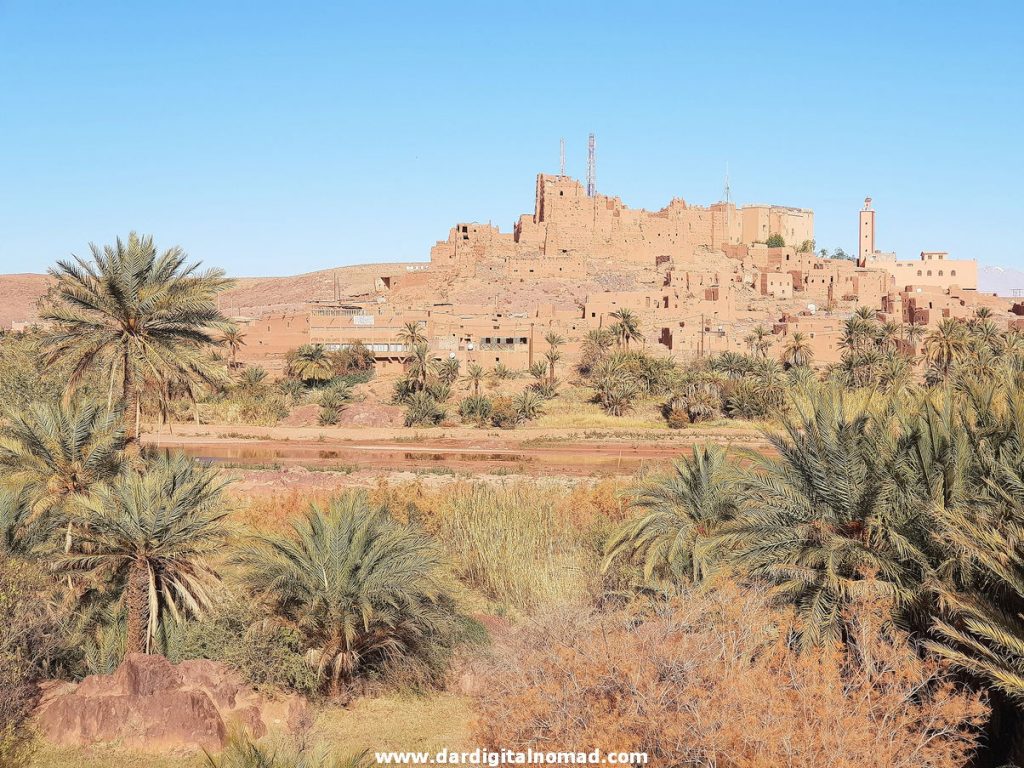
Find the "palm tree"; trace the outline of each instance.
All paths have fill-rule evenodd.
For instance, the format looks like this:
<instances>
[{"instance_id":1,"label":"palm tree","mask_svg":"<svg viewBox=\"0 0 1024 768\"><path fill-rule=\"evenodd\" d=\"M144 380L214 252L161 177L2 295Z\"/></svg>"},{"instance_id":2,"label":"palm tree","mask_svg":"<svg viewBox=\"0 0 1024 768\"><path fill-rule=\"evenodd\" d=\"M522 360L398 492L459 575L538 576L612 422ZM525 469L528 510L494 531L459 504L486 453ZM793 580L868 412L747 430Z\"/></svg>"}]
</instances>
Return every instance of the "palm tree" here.
<instances>
[{"instance_id":1,"label":"palm tree","mask_svg":"<svg viewBox=\"0 0 1024 768\"><path fill-rule=\"evenodd\" d=\"M873 316L867 317L862 310L866 308L862 308L845 320L843 338L841 343L844 348L852 352L860 352L865 350L868 346L873 344L877 334L877 325Z\"/></svg>"},{"instance_id":2,"label":"palm tree","mask_svg":"<svg viewBox=\"0 0 1024 768\"><path fill-rule=\"evenodd\" d=\"M555 378L555 365L561 358L561 354L558 350L558 347L566 343L566 339L554 331L549 331L544 338L548 345L548 349L545 355L548 365L548 379L549 383L554 384Z\"/></svg>"},{"instance_id":3,"label":"palm tree","mask_svg":"<svg viewBox=\"0 0 1024 768\"><path fill-rule=\"evenodd\" d=\"M51 544L59 527L57 515L51 510L46 510L39 514L34 511L31 496L24 488L16 492L0 488L0 560L12 557L29 557L36 554L47 545Z\"/></svg>"},{"instance_id":4,"label":"palm tree","mask_svg":"<svg viewBox=\"0 0 1024 768\"><path fill-rule=\"evenodd\" d=\"M947 318L940 321L938 326L927 334L924 341L924 350L926 359L941 373L943 377L947 376L952 366L959 362L967 350L967 336L965 324L954 318Z\"/></svg>"},{"instance_id":5,"label":"palm tree","mask_svg":"<svg viewBox=\"0 0 1024 768\"><path fill-rule=\"evenodd\" d=\"M929 485L939 488L928 495L935 498L929 509L934 538L943 548L935 586L941 612L932 627L936 641L926 643L929 648L1008 694L1018 707L1024 697L1024 551L1021 546L1021 532L1024 528L1024 421L1020 409L1023 394L1017 381L1001 385L988 383L980 396L967 398L968 408L962 399L945 398L941 412L935 404L929 407L938 428L917 431L929 439L919 440L930 463L923 465L919 485L926 493ZM930 453L926 450L934 443L943 450Z\"/></svg>"},{"instance_id":6,"label":"palm tree","mask_svg":"<svg viewBox=\"0 0 1024 768\"><path fill-rule=\"evenodd\" d=\"M876 341L883 351L889 351L894 347L900 334L900 324L892 320L887 320L877 326L876 333Z\"/></svg>"},{"instance_id":7,"label":"palm tree","mask_svg":"<svg viewBox=\"0 0 1024 768\"><path fill-rule=\"evenodd\" d=\"M813 351L806 335L800 332L794 332L786 343L783 352L783 359L786 364L793 367L799 367L808 366L813 358Z\"/></svg>"},{"instance_id":8,"label":"palm tree","mask_svg":"<svg viewBox=\"0 0 1024 768\"><path fill-rule=\"evenodd\" d=\"M770 332L762 326L758 325L744 338L744 342L748 345L751 354L762 358L766 356L768 350L772 343L770 336Z\"/></svg>"},{"instance_id":9,"label":"palm tree","mask_svg":"<svg viewBox=\"0 0 1024 768\"><path fill-rule=\"evenodd\" d=\"M969 340L972 345L982 347L994 351L998 349L1003 343L1002 335L994 321L987 318L980 318L973 321L968 327L968 334Z\"/></svg>"},{"instance_id":10,"label":"palm tree","mask_svg":"<svg viewBox=\"0 0 1024 768\"><path fill-rule=\"evenodd\" d=\"M743 472L740 482L741 513L736 520L723 526L720 544L732 551L735 564L752 575L766 578L775 584L779 595L795 604L803 616L802 643L816 645L842 639L845 608L853 598L878 593L901 605L911 601L927 564L918 543L928 535L918 515L890 503L895 493L888 487L883 456L888 455L884 429L874 427L892 420L887 416L875 417L844 402L843 393L825 389L811 396L812 407L793 418L784 415L782 433L766 435L779 457L757 459L757 464Z\"/></svg>"},{"instance_id":11,"label":"palm tree","mask_svg":"<svg viewBox=\"0 0 1024 768\"><path fill-rule=\"evenodd\" d=\"M6 424L0 428L0 467L9 486L26 492L33 516L54 512L66 517L75 503L86 498L100 485L113 479L122 470L125 439L123 422L118 411L109 412L97 401L87 399L71 403L33 403L26 409L5 415Z\"/></svg>"},{"instance_id":12,"label":"palm tree","mask_svg":"<svg viewBox=\"0 0 1024 768\"><path fill-rule=\"evenodd\" d=\"M617 344L624 346L628 350L630 342L643 340L643 335L640 330L639 324L639 320L633 312L627 308L622 308L610 314L618 321L609 328L614 335Z\"/></svg>"},{"instance_id":13,"label":"palm tree","mask_svg":"<svg viewBox=\"0 0 1024 768\"><path fill-rule=\"evenodd\" d=\"M470 363L467 367L467 371L464 379L472 386L474 397L479 396L479 387L485 375L484 369L478 363Z\"/></svg>"},{"instance_id":14,"label":"palm tree","mask_svg":"<svg viewBox=\"0 0 1024 768\"><path fill-rule=\"evenodd\" d=\"M412 350L412 354L406 359L405 363L408 376L414 383L416 390L422 390L426 385L427 379L431 371L432 361L428 346L426 342L420 342L413 345Z\"/></svg>"},{"instance_id":15,"label":"palm tree","mask_svg":"<svg viewBox=\"0 0 1024 768\"><path fill-rule=\"evenodd\" d=\"M322 344L304 344L298 348L290 364L291 372L305 382L325 382L334 377L334 368L330 355Z\"/></svg>"},{"instance_id":16,"label":"palm tree","mask_svg":"<svg viewBox=\"0 0 1024 768\"><path fill-rule=\"evenodd\" d=\"M147 376L156 380L171 375L213 385L224 380L223 372L207 353L207 348L219 342L212 332L227 329L227 322L216 306L215 296L231 284L220 270L199 271L199 263L188 264L186 254L177 246L158 255L151 237L134 234L102 250L91 244L92 263L76 256L74 261L61 261L49 272L55 280L55 303L42 311L42 318L53 325L46 342L49 362L67 358L74 362L67 388L74 388L90 368L101 367L109 378L111 389L118 380L124 416L136 422L127 439L131 446L139 439L141 414L139 410L140 388Z\"/></svg>"},{"instance_id":17,"label":"palm tree","mask_svg":"<svg viewBox=\"0 0 1024 768\"><path fill-rule=\"evenodd\" d=\"M245 570L246 582L271 615L298 630L307 649L307 659L335 695L367 665L389 657L413 653L432 642L446 616L439 578L440 554L435 544L420 530L395 522L383 508L371 508L364 493L349 493L331 501L325 509L314 505L285 535L257 534L232 557Z\"/></svg>"},{"instance_id":18,"label":"palm tree","mask_svg":"<svg viewBox=\"0 0 1024 768\"><path fill-rule=\"evenodd\" d=\"M711 359L709 364L712 369L720 372L726 375L728 379L735 380L742 379L752 368L752 359L740 353L730 351L726 351Z\"/></svg>"},{"instance_id":19,"label":"palm tree","mask_svg":"<svg viewBox=\"0 0 1024 768\"><path fill-rule=\"evenodd\" d=\"M230 368L237 368L236 356L241 347L245 345L245 332L236 326L231 324L223 333L222 339L224 343L228 348L230 356Z\"/></svg>"},{"instance_id":20,"label":"palm tree","mask_svg":"<svg viewBox=\"0 0 1024 768\"><path fill-rule=\"evenodd\" d=\"M460 363L458 358L450 357L436 364L436 369L437 377L444 383L448 385L452 384L457 380L459 375Z\"/></svg>"},{"instance_id":21,"label":"palm tree","mask_svg":"<svg viewBox=\"0 0 1024 768\"><path fill-rule=\"evenodd\" d=\"M586 335L584 342L584 351L591 353L594 357L598 357L612 347L615 342L615 335L608 329L591 329Z\"/></svg>"},{"instance_id":22,"label":"palm tree","mask_svg":"<svg viewBox=\"0 0 1024 768\"><path fill-rule=\"evenodd\" d=\"M253 390L260 388L265 382L267 375L266 370L259 366L245 368L241 373L238 379L238 384L242 389Z\"/></svg>"},{"instance_id":23,"label":"palm tree","mask_svg":"<svg viewBox=\"0 0 1024 768\"><path fill-rule=\"evenodd\" d=\"M641 516L621 527L608 543L605 570L617 558L624 556L641 560L645 579L667 580L676 583L701 581L710 571L718 557L716 537L724 523L734 519L737 509L733 484L726 474L726 450L717 446L693 447L692 455L674 462L672 472L644 480L638 487L633 505L642 511Z\"/></svg>"},{"instance_id":24,"label":"palm tree","mask_svg":"<svg viewBox=\"0 0 1024 768\"><path fill-rule=\"evenodd\" d=\"M407 349L411 350L421 344L426 344L428 340L425 331L425 325L418 322L406 322L399 331L397 336L400 342L405 345Z\"/></svg>"},{"instance_id":25,"label":"palm tree","mask_svg":"<svg viewBox=\"0 0 1024 768\"><path fill-rule=\"evenodd\" d=\"M925 336L925 330L924 326L914 323L904 325L904 331L906 340L916 352L918 342Z\"/></svg>"},{"instance_id":26,"label":"palm tree","mask_svg":"<svg viewBox=\"0 0 1024 768\"><path fill-rule=\"evenodd\" d=\"M85 522L74 550L58 560L57 570L83 574L100 592L113 591L124 603L127 615L126 652L151 653L159 630L168 615L178 620L184 615L202 616L214 603L214 588L220 579L211 562L222 551L225 531L222 521L227 513L220 507L223 487L217 471L180 455L174 458L157 460L143 474L129 473L103 488L84 503L82 517Z\"/></svg>"}]
</instances>

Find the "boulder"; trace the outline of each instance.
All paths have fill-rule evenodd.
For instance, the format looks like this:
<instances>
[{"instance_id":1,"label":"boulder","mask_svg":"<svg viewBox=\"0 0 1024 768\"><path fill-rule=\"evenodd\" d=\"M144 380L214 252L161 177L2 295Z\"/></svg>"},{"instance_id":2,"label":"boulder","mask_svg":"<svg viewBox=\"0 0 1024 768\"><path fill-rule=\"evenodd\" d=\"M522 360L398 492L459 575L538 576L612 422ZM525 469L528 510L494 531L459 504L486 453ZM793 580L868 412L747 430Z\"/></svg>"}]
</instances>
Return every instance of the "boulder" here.
<instances>
[{"instance_id":1,"label":"boulder","mask_svg":"<svg viewBox=\"0 0 1024 768\"><path fill-rule=\"evenodd\" d=\"M261 718L260 697L244 687L227 667L211 660L188 661L176 666L160 656L129 653L114 674L90 676L77 686L60 686L47 693L37 713L37 728L48 740L61 745L86 745L114 742L126 747L151 750L162 750L187 747L217 750L225 743L229 722L242 725L258 738L265 734L266 728Z\"/></svg>"}]
</instances>

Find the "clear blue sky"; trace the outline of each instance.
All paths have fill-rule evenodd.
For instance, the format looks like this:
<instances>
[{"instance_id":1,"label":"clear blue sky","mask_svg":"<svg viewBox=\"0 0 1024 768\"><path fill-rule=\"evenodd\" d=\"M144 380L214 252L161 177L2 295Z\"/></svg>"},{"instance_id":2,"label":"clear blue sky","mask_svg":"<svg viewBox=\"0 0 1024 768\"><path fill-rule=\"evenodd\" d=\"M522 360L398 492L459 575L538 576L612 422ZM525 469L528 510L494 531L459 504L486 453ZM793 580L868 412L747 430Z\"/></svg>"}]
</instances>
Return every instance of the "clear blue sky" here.
<instances>
[{"instance_id":1,"label":"clear blue sky","mask_svg":"<svg viewBox=\"0 0 1024 768\"><path fill-rule=\"evenodd\" d=\"M911 2L545 3L140 2L0 0L0 272L42 271L57 259L136 229L238 275L288 274L350 263L427 259L429 247L457 221L493 221L507 231L519 213L532 210L535 173L558 171L559 137L566 137L569 173L584 176L587 132L598 134L598 190L619 195L629 206L659 208L675 195L703 205L719 199L728 162L734 200L813 207L819 247L854 249L858 207L871 194L878 212L878 247L910 257L935 248L991 264L1024 267L1024 81L1024 2Z\"/></svg>"}]
</instances>

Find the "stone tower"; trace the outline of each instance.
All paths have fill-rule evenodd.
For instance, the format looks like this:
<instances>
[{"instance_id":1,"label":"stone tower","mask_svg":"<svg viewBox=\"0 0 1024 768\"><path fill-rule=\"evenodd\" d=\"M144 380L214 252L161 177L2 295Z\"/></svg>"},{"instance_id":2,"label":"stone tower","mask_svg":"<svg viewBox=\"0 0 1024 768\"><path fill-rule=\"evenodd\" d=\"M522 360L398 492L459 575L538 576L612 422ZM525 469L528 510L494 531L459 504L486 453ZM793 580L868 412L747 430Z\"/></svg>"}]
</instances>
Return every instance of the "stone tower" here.
<instances>
[{"instance_id":1,"label":"stone tower","mask_svg":"<svg viewBox=\"0 0 1024 768\"><path fill-rule=\"evenodd\" d=\"M858 262L860 266L865 266L875 252L875 213L871 206L872 201L870 197L865 197L864 208L859 212L858 255Z\"/></svg>"}]
</instances>

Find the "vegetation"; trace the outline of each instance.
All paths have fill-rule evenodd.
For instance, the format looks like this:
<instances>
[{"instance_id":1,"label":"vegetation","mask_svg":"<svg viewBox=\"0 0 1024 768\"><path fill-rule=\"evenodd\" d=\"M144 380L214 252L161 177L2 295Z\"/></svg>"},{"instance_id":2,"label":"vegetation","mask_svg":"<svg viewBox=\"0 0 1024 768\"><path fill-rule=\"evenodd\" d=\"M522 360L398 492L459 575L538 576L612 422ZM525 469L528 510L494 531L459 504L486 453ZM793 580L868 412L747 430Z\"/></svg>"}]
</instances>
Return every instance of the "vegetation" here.
<instances>
[{"instance_id":1,"label":"vegetation","mask_svg":"<svg viewBox=\"0 0 1024 768\"><path fill-rule=\"evenodd\" d=\"M710 593L688 592L645 621L630 613L562 610L544 615L503 639L483 671L489 683L476 694L478 740L488 748L603 744L620 752L646 753L650 765L741 766L835 766L839 768L945 767L966 764L979 740L977 728L987 712L984 704L957 684L947 667L933 659L921 661L900 632L885 629L881 614L869 603L856 612L854 642L812 654L798 654L787 644L787 630L795 623L791 612L772 610L758 591L742 591L726 585Z\"/></svg>"},{"instance_id":2,"label":"vegetation","mask_svg":"<svg viewBox=\"0 0 1024 768\"><path fill-rule=\"evenodd\" d=\"M122 409L135 426L127 432L129 444L138 439L140 428L140 393L146 381L154 381L161 387L171 381L215 385L224 382L225 374L206 352L206 348L219 342L213 332L229 328L216 306L215 296L230 285L220 270L199 271L199 265L186 263L187 255L177 246L158 255L151 237L134 234L103 249L91 244L92 262L76 257L74 261L60 261L51 273L56 282L53 302L41 315L54 326L47 340L49 361L70 360L74 364L67 386L74 388L93 367L101 369L110 386L111 395L116 381Z\"/></svg>"},{"instance_id":3,"label":"vegetation","mask_svg":"<svg viewBox=\"0 0 1024 768\"><path fill-rule=\"evenodd\" d=\"M675 463L671 472L646 478L634 491L633 504L642 514L620 529L607 544L606 571L616 558L625 557L633 558L641 563L644 577L654 583L680 584L701 581L721 558L721 535L723 526L735 519L738 510L734 484L727 475L726 454L722 448L708 446L694 449L692 455Z\"/></svg>"},{"instance_id":4,"label":"vegetation","mask_svg":"<svg viewBox=\"0 0 1024 768\"><path fill-rule=\"evenodd\" d=\"M200 617L212 606L219 577L212 564L212 556L224 542L223 513L219 503L223 487L215 469L203 468L186 458L178 458L155 461L144 474L128 473L102 489L82 505L75 548L56 561L61 570L81 577L82 589L116 594L126 613L126 651L150 654L155 649L157 635L169 615L179 621L184 614Z\"/></svg>"},{"instance_id":5,"label":"vegetation","mask_svg":"<svg viewBox=\"0 0 1024 768\"><path fill-rule=\"evenodd\" d=\"M897 323L861 307L845 321L840 362L815 370L809 338L751 328L744 353L734 351L683 362L647 353L638 316L622 308L611 327L589 333L576 369L563 365L564 338L552 332L524 387L510 369L435 358L419 322L402 329L406 371L393 390L409 427L446 424L450 414L479 427L511 428L585 407L603 423L682 427L723 418L758 420L770 449L763 454L699 445L664 471L644 471L632 481L431 481L331 497L261 502L229 497L219 471L191 460L142 452L135 444L141 414L272 423L300 402L317 406L321 424L334 424L374 370L374 353L359 343L334 352L315 344L293 351L283 382L237 362L243 333L224 324L212 300L225 283L219 272L200 273L177 249L158 256L150 240L134 236L83 261L60 265L51 311L53 331L0 338L0 686L0 764L25 765L34 745L26 724L44 681L114 670L127 650L220 660L262 687L346 700L392 688L443 689L454 671L489 681L471 689L479 740L494 747L583 743L649 752L653 765L1003 765L1024 755L1024 333L1001 330L987 313L924 327ZM320 751L235 736L211 766L319 764ZM477 646L484 624L496 629L492 647ZM230 350L230 379L216 356L221 344Z\"/></svg>"},{"instance_id":6,"label":"vegetation","mask_svg":"<svg viewBox=\"0 0 1024 768\"><path fill-rule=\"evenodd\" d=\"M255 597L265 603L272 616L298 629L303 638L309 662L334 695L339 695L363 668L382 665L395 656L428 655L428 644L440 644L453 635L453 613L438 575L439 553L429 538L415 528L395 522L383 508L370 508L365 495L351 494L333 500L327 508L314 507L284 535L259 534L234 555L234 561L245 569L245 580Z\"/></svg>"}]
</instances>

